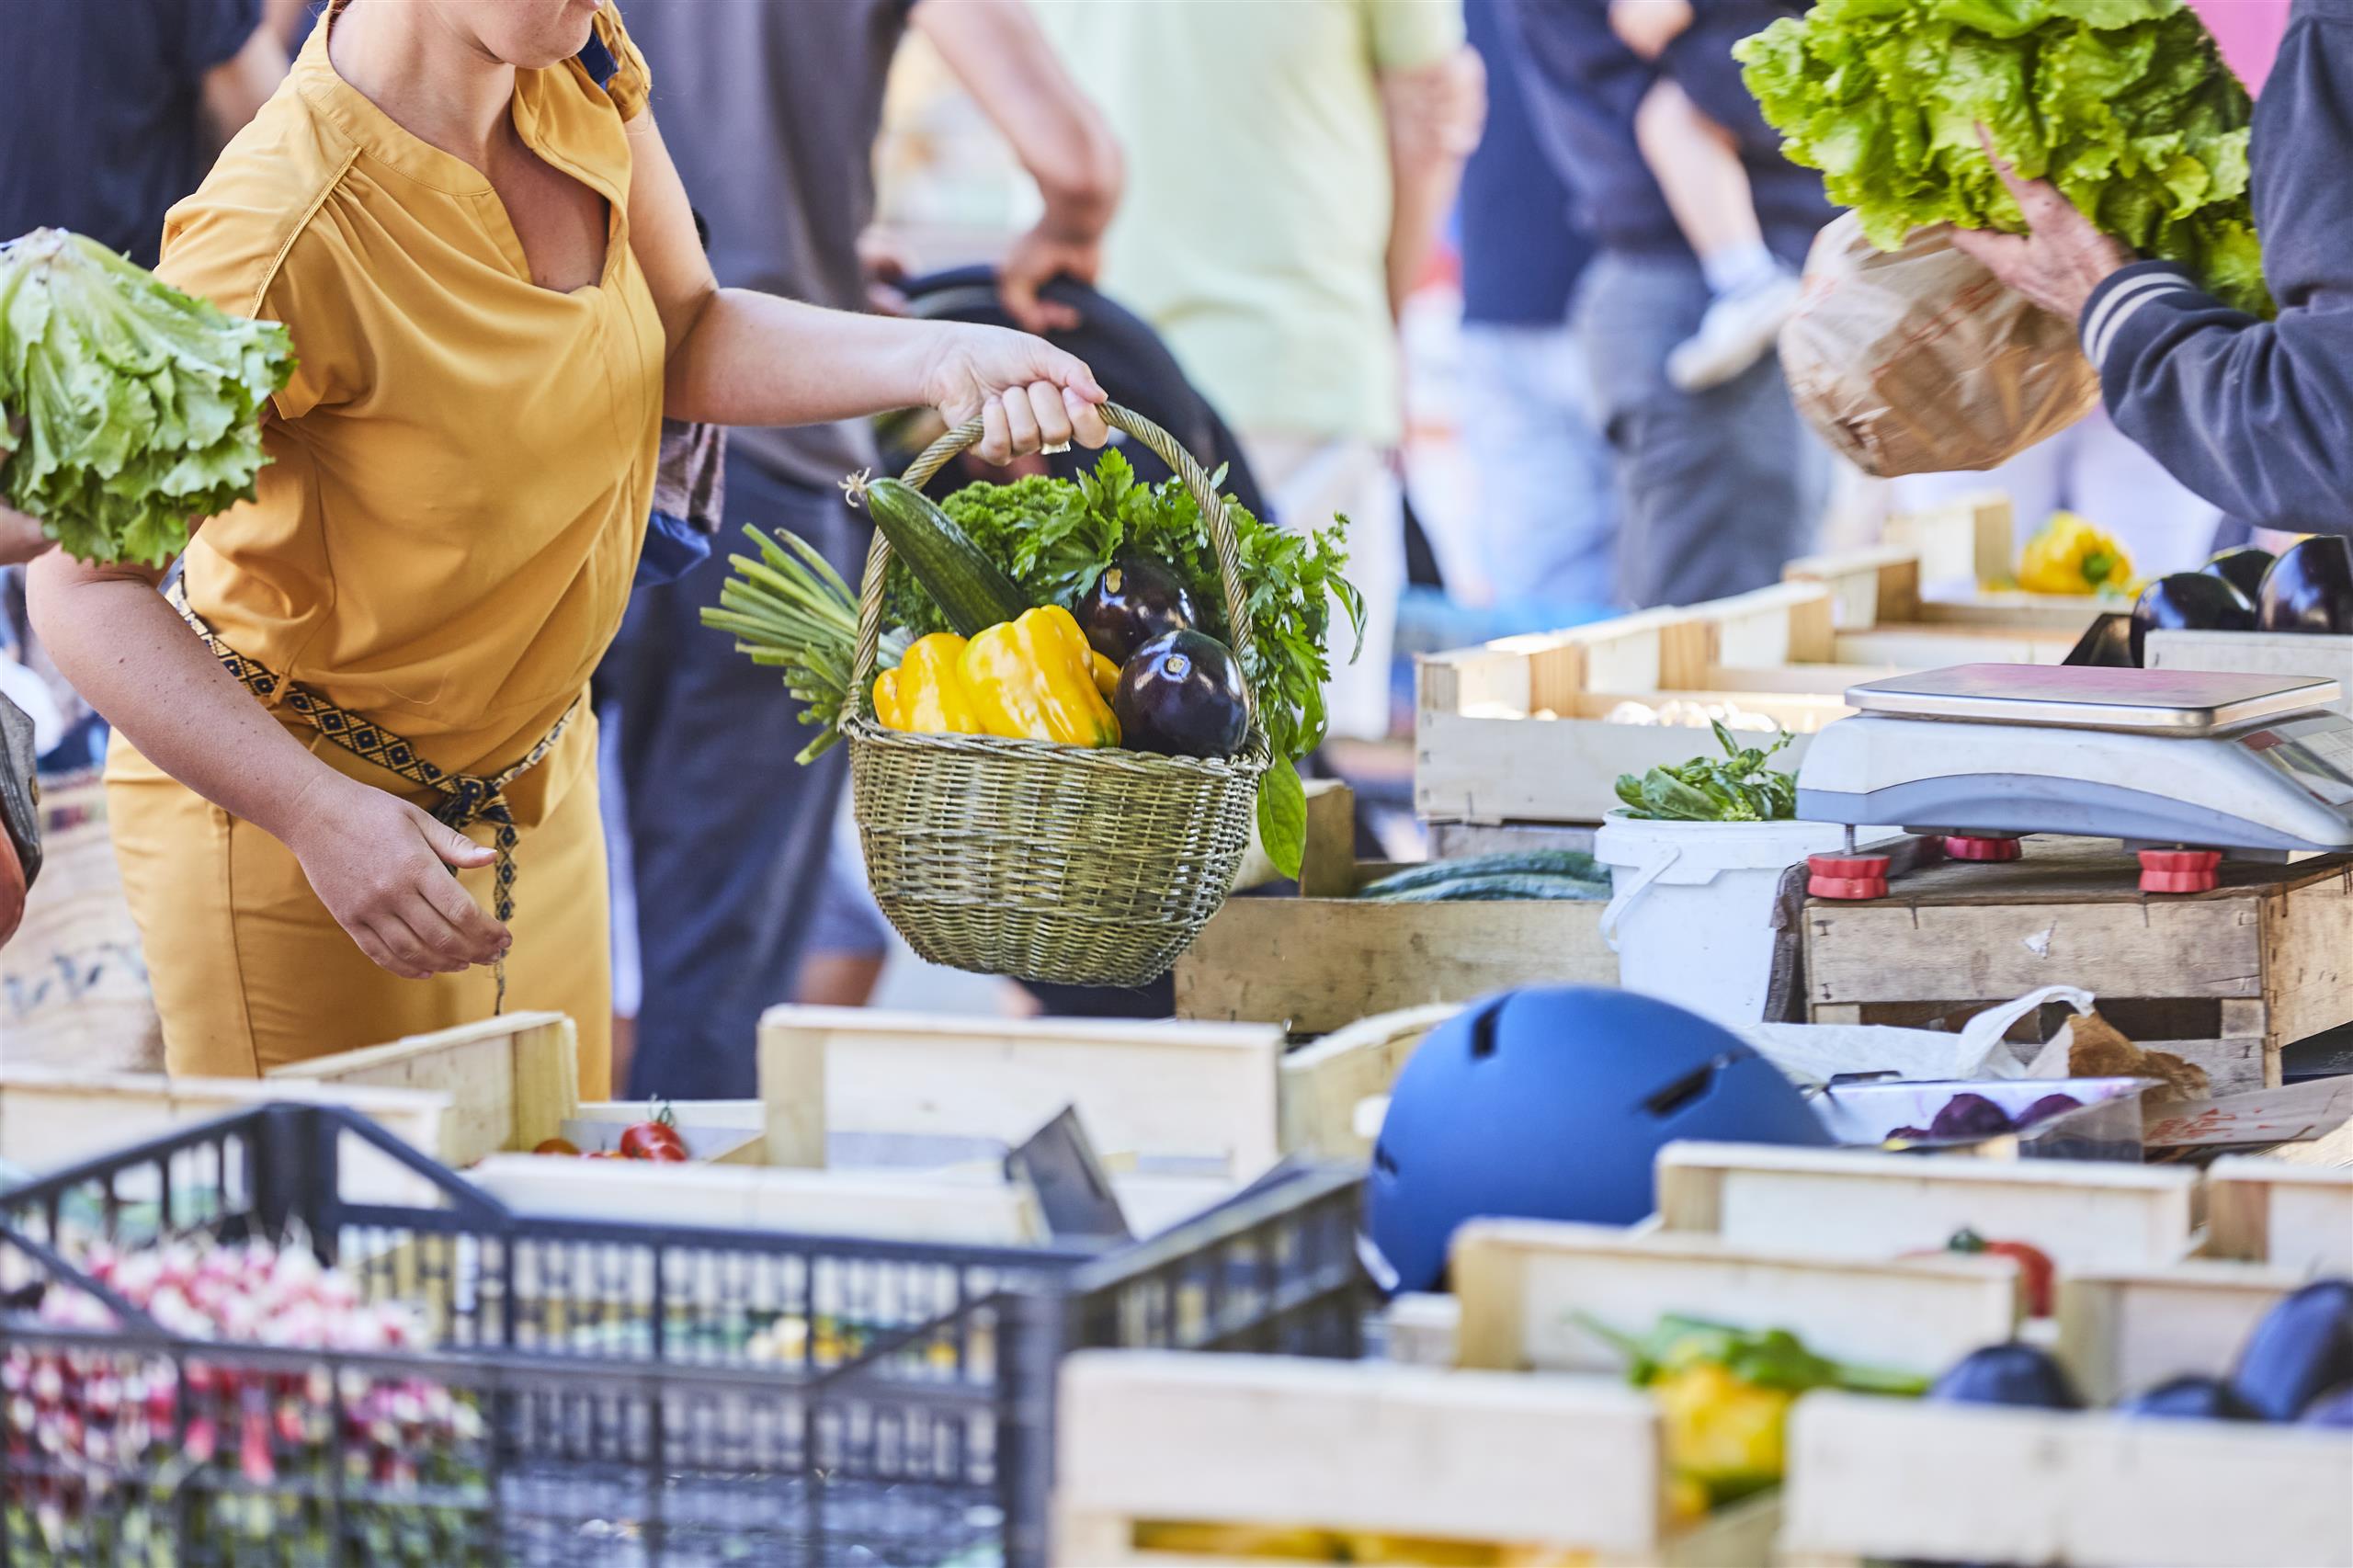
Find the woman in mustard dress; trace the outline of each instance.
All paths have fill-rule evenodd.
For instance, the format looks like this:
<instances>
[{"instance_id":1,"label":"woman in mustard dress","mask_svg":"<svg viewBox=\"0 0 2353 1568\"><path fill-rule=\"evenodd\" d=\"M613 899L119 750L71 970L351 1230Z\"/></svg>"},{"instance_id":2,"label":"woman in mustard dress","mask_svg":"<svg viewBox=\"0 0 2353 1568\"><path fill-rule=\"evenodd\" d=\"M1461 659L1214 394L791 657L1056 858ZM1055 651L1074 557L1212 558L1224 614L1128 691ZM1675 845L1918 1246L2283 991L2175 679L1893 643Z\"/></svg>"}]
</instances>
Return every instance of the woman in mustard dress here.
<instances>
[{"instance_id":1,"label":"woman in mustard dress","mask_svg":"<svg viewBox=\"0 0 2353 1568\"><path fill-rule=\"evenodd\" d=\"M661 418L766 426L838 419L921 403L990 425L982 452L999 460L1054 441L1102 442L1101 392L1082 363L1029 336L990 329L848 315L715 285L648 101L649 75L612 5L596 0L336 0L281 89L166 223L161 275L233 312L287 323L301 364L270 411L257 500L200 524L168 598L156 574L46 556L33 568L33 613L61 667L116 727L108 809L176 1073L251 1076L284 1062L526 1007L566 1011L581 1028L583 1093L606 1094L608 1070L605 866L586 681L620 622L650 513Z\"/></svg>"}]
</instances>

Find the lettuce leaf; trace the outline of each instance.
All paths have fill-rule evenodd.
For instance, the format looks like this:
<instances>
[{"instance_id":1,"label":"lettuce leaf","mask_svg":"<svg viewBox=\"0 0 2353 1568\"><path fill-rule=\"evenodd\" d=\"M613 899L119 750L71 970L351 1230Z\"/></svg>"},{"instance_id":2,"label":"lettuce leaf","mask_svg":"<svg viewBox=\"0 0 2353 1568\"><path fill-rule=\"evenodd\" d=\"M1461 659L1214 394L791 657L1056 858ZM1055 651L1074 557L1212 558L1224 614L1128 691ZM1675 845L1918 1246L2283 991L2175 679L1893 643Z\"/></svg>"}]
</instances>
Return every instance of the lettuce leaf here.
<instances>
[{"instance_id":1,"label":"lettuce leaf","mask_svg":"<svg viewBox=\"0 0 2353 1568\"><path fill-rule=\"evenodd\" d=\"M176 290L89 239L55 230L39 230L0 247L0 501L41 521L46 533L78 559L165 564L186 545L188 524L254 496L256 476L265 461L258 418L264 401L285 385L294 365L290 335L282 325L238 319Z\"/></svg>"},{"instance_id":2,"label":"lettuce leaf","mask_svg":"<svg viewBox=\"0 0 2353 1568\"><path fill-rule=\"evenodd\" d=\"M1829 198L1858 211L1869 239L1892 250L1915 228L1941 223L2022 232L2023 218L1985 156L1975 128L1984 124L2000 153L2029 176L2047 178L2102 229L2145 255L2187 264L2223 301L2263 316L2271 314L2247 191L2251 101L2184 0L1820 0L1805 17L1783 18L1735 48L1746 82L1793 162L1823 171Z\"/></svg>"}]
</instances>

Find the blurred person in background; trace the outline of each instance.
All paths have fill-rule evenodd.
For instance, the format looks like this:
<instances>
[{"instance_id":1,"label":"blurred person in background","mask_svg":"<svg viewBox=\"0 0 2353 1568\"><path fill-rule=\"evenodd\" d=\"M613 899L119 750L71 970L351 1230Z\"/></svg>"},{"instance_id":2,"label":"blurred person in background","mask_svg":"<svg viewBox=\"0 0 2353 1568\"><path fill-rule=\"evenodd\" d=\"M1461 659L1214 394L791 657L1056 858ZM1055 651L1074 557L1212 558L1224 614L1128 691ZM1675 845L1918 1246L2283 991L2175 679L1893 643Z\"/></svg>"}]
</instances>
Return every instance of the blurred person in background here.
<instances>
[{"instance_id":1,"label":"blurred person in background","mask_svg":"<svg viewBox=\"0 0 2353 1568\"><path fill-rule=\"evenodd\" d=\"M642 986L626 1081L631 1096L743 1097L757 1094L754 1038L761 1011L812 986L822 1000L870 985L885 937L879 913L847 868L829 868L847 748L803 767L792 760L808 738L773 669L755 665L699 619L719 597L744 527L790 529L821 549L855 586L862 569L867 525L844 504L838 482L877 461L869 426L858 423L729 431L724 527L710 558L674 582L636 591L598 682L619 714L618 762ZM874 213L872 158L892 59L910 26L923 33L1012 146L1043 197L1044 213L1000 263L1002 299L1016 323L1039 332L1065 324L1067 312L1037 295L1057 275L1091 281L1121 183L1120 152L1099 115L1066 75L1020 0L627 0L627 22L652 67L666 139L689 198L709 226L710 262L721 283L856 311L870 298L858 243Z\"/></svg>"},{"instance_id":2,"label":"blurred person in background","mask_svg":"<svg viewBox=\"0 0 2353 1568\"><path fill-rule=\"evenodd\" d=\"M1658 0L1641 24L1597 0L1510 0L1525 86L1540 135L1600 248L1581 282L1574 315L1617 467L1620 506L1620 596L1637 606L1693 603L1775 583L1785 561L1805 552L1828 498L1829 460L1796 415L1777 360L1769 354L1719 385L1688 392L1672 382L1667 363L1676 347L1699 334L1717 293L1643 154L1636 126L1643 106L1660 82L1668 82L1735 147L1757 231L1774 257L1794 268L1831 213L1817 176L1786 162L1741 79L1730 43L1804 7L1794 0ZM1650 59L1628 45L1619 28L1643 39Z\"/></svg>"},{"instance_id":3,"label":"blurred person in background","mask_svg":"<svg viewBox=\"0 0 2353 1568\"><path fill-rule=\"evenodd\" d=\"M1128 197L1108 236L1103 287L1159 330L1188 377L1236 433L1278 522L1297 529L1348 517L1349 576L1364 595L1367 624L1361 657L1336 670L1327 695L1334 734L1379 738L1390 733L1390 661L1397 604L1405 581L1403 501L1397 453L1404 431L1398 311L1424 271L1483 117L1483 73L1465 39L1461 0L1257 0L1249 4L1199 4L1192 0L1039 0L1038 12L1078 79L1104 108L1128 156Z\"/></svg>"},{"instance_id":4,"label":"blurred person in background","mask_svg":"<svg viewBox=\"0 0 2353 1568\"><path fill-rule=\"evenodd\" d=\"M1616 511L1609 451L1595 422L1590 379L1568 320L1570 300L1593 250L1592 240L1571 222L1569 193L1537 140L1513 62L1505 0L1465 0L1466 34L1485 65L1489 108L1483 136L1462 172L1458 209L1463 305L1461 342L1461 432L1476 474L1477 504L1472 530L1483 574L1495 600L1600 608L1615 602Z\"/></svg>"}]
</instances>

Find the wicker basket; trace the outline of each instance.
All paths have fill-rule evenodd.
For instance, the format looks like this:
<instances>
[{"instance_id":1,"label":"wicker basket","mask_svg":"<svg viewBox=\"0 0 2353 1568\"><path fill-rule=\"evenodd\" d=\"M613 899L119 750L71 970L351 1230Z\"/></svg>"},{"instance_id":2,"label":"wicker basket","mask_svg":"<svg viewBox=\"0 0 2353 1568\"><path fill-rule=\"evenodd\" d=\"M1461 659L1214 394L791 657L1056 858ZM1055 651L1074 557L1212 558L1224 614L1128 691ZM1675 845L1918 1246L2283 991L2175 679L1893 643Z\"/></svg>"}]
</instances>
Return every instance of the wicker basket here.
<instances>
[{"instance_id":1,"label":"wicker basket","mask_svg":"<svg viewBox=\"0 0 2353 1568\"><path fill-rule=\"evenodd\" d=\"M878 529L865 566L851 707L842 725L850 748L854 803L870 887L887 917L921 958L957 969L1064 984L1140 986L1165 972L1224 901L1249 837L1259 780L1270 762L1266 734L1254 710L1244 752L1229 759L1201 759L967 734L921 734L887 730L872 721L870 689L880 636L889 546ZM1234 536L1222 499L1199 464L1156 425L1116 404L1105 405L1106 421L1148 446L1180 477L1199 504L1218 557L1233 649L1245 662L1254 640ZM983 432L977 417L941 437L911 465L904 479L919 488Z\"/></svg>"}]
</instances>

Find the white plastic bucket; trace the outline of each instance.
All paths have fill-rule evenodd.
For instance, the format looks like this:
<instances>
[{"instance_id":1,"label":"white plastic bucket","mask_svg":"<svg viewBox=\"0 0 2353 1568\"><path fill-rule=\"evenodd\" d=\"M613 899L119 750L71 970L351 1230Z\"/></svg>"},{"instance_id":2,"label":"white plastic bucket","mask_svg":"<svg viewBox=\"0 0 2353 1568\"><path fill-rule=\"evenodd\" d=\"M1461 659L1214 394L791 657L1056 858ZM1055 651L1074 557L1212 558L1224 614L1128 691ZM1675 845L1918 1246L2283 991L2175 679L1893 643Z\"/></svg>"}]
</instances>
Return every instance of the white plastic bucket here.
<instances>
[{"instance_id":1,"label":"white plastic bucket","mask_svg":"<svg viewBox=\"0 0 2353 1568\"><path fill-rule=\"evenodd\" d=\"M1838 851L1845 843L1842 826L1807 822L1713 823L1638 820L1612 812L1596 835L1595 857L1611 868L1613 896L1601 919L1601 935L1620 955L1620 986L1674 1003L1727 1025L1753 1025L1761 1017L1769 984L1773 946L1772 908L1782 872L1813 854Z\"/></svg>"}]
</instances>

